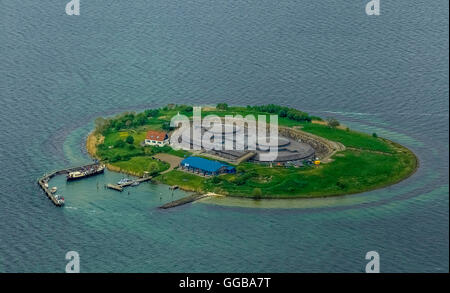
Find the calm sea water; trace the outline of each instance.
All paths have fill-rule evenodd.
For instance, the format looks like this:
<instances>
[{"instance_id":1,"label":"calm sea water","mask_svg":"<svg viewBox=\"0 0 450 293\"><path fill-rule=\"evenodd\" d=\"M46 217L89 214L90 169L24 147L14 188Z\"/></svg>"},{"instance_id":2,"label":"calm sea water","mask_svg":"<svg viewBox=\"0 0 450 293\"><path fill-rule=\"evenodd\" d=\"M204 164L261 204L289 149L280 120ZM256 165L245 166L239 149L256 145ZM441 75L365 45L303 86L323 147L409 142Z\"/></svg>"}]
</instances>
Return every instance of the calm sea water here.
<instances>
[{"instance_id":1,"label":"calm sea water","mask_svg":"<svg viewBox=\"0 0 450 293\"><path fill-rule=\"evenodd\" d=\"M80 17L69 17L64 14L65 1L0 0L0 119L2 127L0 161L0 272L63 272L66 264L65 253L71 249L80 252L82 272L361 272L365 266L365 252L372 250L379 252L383 272L446 272L449 268L449 166L448 1L402 0L382 2L382 16L369 18L364 12L365 1L356 0L346 1L224 1L190 0L82 1ZM214 104L222 102L239 105L273 103L296 107L316 115L336 117L354 129L376 133L410 147L421 159L418 172L400 184L368 193L329 199L260 202L234 199L200 202L166 211L156 209L159 205L184 195L182 191L171 193L166 186L147 183L120 193L103 189L104 183L117 181L123 175L111 173L68 184L60 177L50 183L59 187L67 202L64 208L55 208L37 187L36 179L45 172L91 161L84 151L83 142L97 116L164 105L169 103Z\"/></svg>"}]
</instances>

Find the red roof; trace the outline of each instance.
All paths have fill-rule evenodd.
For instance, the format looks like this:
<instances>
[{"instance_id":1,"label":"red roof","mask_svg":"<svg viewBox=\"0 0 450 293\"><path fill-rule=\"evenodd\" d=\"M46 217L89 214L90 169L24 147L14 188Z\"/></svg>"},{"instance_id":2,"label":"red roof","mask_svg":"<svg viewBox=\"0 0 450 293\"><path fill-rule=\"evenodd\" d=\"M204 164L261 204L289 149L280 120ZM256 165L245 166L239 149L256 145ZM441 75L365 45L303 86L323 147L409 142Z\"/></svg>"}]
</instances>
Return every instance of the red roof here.
<instances>
[{"instance_id":1,"label":"red roof","mask_svg":"<svg viewBox=\"0 0 450 293\"><path fill-rule=\"evenodd\" d=\"M167 133L165 132L153 131L151 130L147 132L147 134L146 139L158 141L164 141L166 139L167 135Z\"/></svg>"}]
</instances>

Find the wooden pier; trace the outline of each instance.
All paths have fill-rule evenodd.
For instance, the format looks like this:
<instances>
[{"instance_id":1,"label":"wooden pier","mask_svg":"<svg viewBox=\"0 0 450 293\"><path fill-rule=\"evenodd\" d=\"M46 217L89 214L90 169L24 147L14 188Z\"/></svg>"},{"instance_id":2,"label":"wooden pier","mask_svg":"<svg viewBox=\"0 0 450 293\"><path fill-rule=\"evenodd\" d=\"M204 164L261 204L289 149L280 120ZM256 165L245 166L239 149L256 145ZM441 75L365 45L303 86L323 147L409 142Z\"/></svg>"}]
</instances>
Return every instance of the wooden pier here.
<instances>
[{"instance_id":1,"label":"wooden pier","mask_svg":"<svg viewBox=\"0 0 450 293\"><path fill-rule=\"evenodd\" d=\"M148 181L152 179L152 178L150 175L149 177L145 177L139 178L135 180L121 184L107 184L106 187L117 191L122 192L124 188L132 185L136 183L139 183Z\"/></svg>"},{"instance_id":2,"label":"wooden pier","mask_svg":"<svg viewBox=\"0 0 450 293\"><path fill-rule=\"evenodd\" d=\"M93 163L95 164L83 165L85 166L76 167L65 169L54 171L50 173L46 174L42 177L38 179L38 184L44 192L49 199L58 207L62 206L62 204L60 204L56 198L55 194L54 194L50 191L48 187L48 183L50 180L52 178L59 175L66 175L71 172L80 171L95 167L99 165L98 163Z\"/></svg>"}]
</instances>

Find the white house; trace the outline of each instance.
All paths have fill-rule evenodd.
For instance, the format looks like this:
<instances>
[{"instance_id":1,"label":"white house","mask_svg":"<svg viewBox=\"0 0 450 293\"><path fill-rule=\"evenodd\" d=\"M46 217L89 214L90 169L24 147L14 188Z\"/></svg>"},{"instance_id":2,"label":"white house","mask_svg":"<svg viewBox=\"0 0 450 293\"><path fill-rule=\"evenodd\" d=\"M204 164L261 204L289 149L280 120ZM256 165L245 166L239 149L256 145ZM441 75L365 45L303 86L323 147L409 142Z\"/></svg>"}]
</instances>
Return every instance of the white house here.
<instances>
[{"instance_id":1,"label":"white house","mask_svg":"<svg viewBox=\"0 0 450 293\"><path fill-rule=\"evenodd\" d=\"M153 131L151 130L147 132L147 135L145 141L144 140L145 145L150 145L163 146L168 144L169 142L169 138L166 132Z\"/></svg>"}]
</instances>

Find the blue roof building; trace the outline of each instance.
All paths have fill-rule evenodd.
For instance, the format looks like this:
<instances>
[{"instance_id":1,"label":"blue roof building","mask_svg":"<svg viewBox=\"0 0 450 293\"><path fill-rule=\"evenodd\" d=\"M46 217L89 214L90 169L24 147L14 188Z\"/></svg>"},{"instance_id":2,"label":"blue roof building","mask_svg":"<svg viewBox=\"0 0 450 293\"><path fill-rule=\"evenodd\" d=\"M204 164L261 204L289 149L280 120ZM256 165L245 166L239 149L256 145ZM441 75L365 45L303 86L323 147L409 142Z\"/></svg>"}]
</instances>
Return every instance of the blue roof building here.
<instances>
[{"instance_id":1,"label":"blue roof building","mask_svg":"<svg viewBox=\"0 0 450 293\"><path fill-rule=\"evenodd\" d=\"M215 161L199 157L191 156L181 161L180 166L184 169L193 172L199 173L203 173L203 175L216 175L224 173L235 173L236 169L232 166Z\"/></svg>"}]
</instances>

